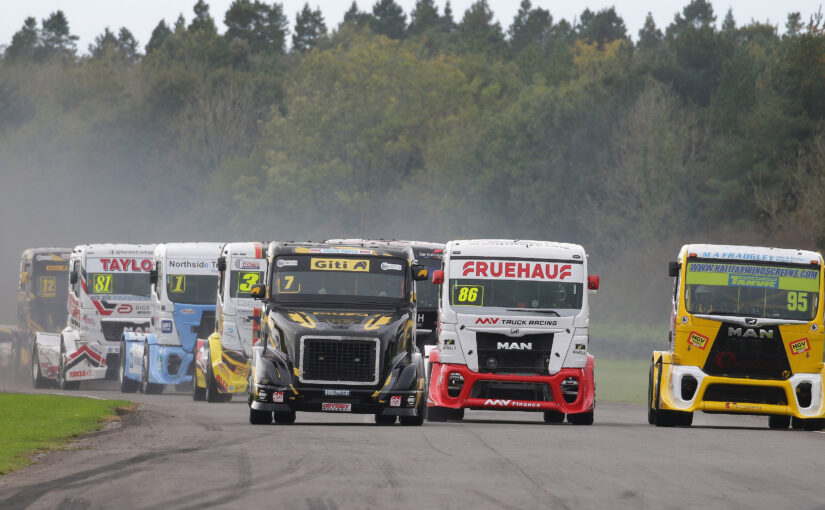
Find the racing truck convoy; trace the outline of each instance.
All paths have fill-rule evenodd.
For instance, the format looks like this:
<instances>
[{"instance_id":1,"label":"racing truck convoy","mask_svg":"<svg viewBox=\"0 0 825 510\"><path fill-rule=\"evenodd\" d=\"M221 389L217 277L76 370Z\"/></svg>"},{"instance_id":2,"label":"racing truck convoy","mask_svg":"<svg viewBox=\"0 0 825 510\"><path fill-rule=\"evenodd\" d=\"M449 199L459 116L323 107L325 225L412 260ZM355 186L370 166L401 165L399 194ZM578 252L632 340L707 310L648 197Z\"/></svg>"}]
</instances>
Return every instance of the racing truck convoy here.
<instances>
[{"instance_id":1,"label":"racing truck convoy","mask_svg":"<svg viewBox=\"0 0 825 510\"><path fill-rule=\"evenodd\" d=\"M256 242L228 243L224 245L218 260L219 279L218 284L215 331L207 338L199 337L196 344L193 392L193 399L211 402L229 401L234 393L247 393L253 342L257 341L260 316L260 308L251 296L252 286L264 283L267 265L265 244Z\"/></svg>"},{"instance_id":2,"label":"racing truck convoy","mask_svg":"<svg viewBox=\"0 0 825 510\"><path fill-rule=\"evenodd\" d=\"M430 354L431 367L428 421L462 420L465 409L543 411L546 423L568 422L583 425L592 425L595 404L594 359L588 352L589 334L589 292L598 289L599 277L588 274L587 256L582 246L542 241L493 240L460 240L447 243L444 253L443 270L434 272L433 283L440 284L438 345Z\"/></svg>"},{"instance_id":3,"label":"racing truck convoy","mask_svg":"<svg viewBox=\"0 0 825 510\"><path fill-rule=\"evenodd\" d=\"M414 281L427 279L427 269L415 263L411 248L367 243L352 246L317 243L271 243L268 249L268 270L265 284L253 287L252 296L262 300L261 338L253 347L252 380L249 393L250 423L258 424L279 423L294 423L296 411L373 413L377 424L392 424L399 417L403 425L422 425L426 409L426 380L423 359L415 344L416 301Z\"/></svg>"},{"instance_id":4,"label":"racing truck convoy","mask_svg":"<svg viewBox=\"0 0 825 510\"><path fill-rule=\"evenodd\" d=\"M822 255L809 251L760 247L695 244L682 247L675 262L670 262L669 273L674 279L670 327L670 348L664 351L654 351L651 360L648 395L648 422L657 426L690 426L694 411L769 416L769 428L785 429L792 424L795 429L819 430L825 426L825 400L823 396L823 302Z\"/></svg>"},{"instance_id":5,"label":"racing truck convoy","mask_svg":"<svg viewBox=\"0 0 825 510\"><path fill-rule=\"evenodd\" d=\"M154 265L150 272L150 293L151 321L148 333L125 333L121 341L121 348L124 353L120 367L120 383L122 392L135 392L138 388L145 393L161 393L167 384L188 384L192 382L193 368L193 355L197 338L207 338L215 329L215 292L218 282L218 260L222 245L218 243L190 242L158 244L154 251Z\"/></svg>"},{"instance_id":6,"label":"racing truck convoy","mask_svg":"<svg viewBox=\"0 0 825 510\"><path fill-rule=\"evenodd\" d=\"M17 328L9 338L11 365L25 376L31 366L32 342L36 331L59 333L67 324L67 314L66 292L68 281L68 260L71 252L70 248L51 247L27 249L21 254L18 293Z\"/></svg>"},{"instance_id":7,"label":"racing truck convoy","mask_svg":"<svg viewBox=\"0 0 825 510\"><path fill-rule=\"evenodd\" d=\"M32 354L32 380L35 387L42 387L55 379L60 389L77 389L82 380L109 378L116 379L120 356L119 342L123 331L142 331L149 326L149 273L154 245L110 244L77 245L71 252L67 266L69 319L60 334L43 331L35 332Z\"/></svg>"}]
</instances>

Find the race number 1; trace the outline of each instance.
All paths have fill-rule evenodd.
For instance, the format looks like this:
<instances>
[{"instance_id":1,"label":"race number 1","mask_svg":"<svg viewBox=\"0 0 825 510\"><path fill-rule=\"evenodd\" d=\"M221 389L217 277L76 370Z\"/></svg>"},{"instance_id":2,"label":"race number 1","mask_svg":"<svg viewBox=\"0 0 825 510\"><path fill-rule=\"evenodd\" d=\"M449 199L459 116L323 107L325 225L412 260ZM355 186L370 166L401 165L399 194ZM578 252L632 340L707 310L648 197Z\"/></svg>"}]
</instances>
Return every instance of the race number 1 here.
<instances>
[{"instance_id":1,"label":"race number 1","mask_svg":"<svg viewBox=\"0 0 825 510\"><path fill-rule=\"evenodd\" d=\"M170 275L169 293L185 293L185 275Z\"/></svg>"},{"instance_id":2,"label":"race number 1","mask_svg":"<svg viewBox=\"0 0 825 510\"><path fill-rule=\"evenodd\" d=\"M452 303L455 304L469 306L482 306L483 300L484 286L468 285L453 285L452 290Z\"/></svg>"}]
</instances>

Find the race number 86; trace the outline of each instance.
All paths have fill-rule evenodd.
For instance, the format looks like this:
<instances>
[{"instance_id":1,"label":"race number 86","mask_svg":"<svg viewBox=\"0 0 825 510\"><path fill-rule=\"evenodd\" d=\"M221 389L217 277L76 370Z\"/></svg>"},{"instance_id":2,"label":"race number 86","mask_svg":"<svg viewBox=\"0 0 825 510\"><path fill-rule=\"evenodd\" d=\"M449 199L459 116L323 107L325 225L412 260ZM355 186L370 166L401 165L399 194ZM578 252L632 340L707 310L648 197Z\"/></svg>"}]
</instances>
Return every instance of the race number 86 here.
<instances>
[{"instance_id":1,"label":"race number 86","mask_svg":"<svg viewBox=\"0 0 825 510\"><path fill-rule=\"evenodd\" d=\"M472 306L482 306L483 300L484 286L468 285L453 285L452 290L452 297L451 302L454 304Z\"/></svg>"}]
</instances>

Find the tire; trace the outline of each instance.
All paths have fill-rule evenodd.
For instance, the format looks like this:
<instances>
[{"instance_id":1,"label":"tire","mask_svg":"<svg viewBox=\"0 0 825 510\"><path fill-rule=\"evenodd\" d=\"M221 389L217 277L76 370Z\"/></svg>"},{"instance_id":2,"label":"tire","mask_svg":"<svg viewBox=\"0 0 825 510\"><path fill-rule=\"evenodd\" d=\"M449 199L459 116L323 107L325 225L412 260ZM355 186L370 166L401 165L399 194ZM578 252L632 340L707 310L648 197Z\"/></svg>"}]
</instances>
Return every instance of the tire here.
<instances>
[{"instance_id":1,"label":"tire","mask_svg":"<svg viewBox=\"0 0 825 510\"><path fill-rule=\"evenodd\" d=\"M592 425L594 421L594 412L592 411L583 413L569 414L567 416L567 421L574 425Z\"/></svg>"},{"instance_id":2,"label":"tire","mask_svg":"<svg viewBox=\"0 0 825 510\"><path fill-rule=\"evenodd\" d=\"M141 392L145 394L161 394L165 386L162 384L151 383L148 381L149 377L149 365L150 361L149 354L150 349L148 344L144 344L144 351L142 359L141 382L140 384Z\"/></svg>"},{"instance_id":3,"label":"tire","mask_svg":"<svg viewBox=\"0 0 825 510\"><path fill-rule=\"evenodd\" d=\"M659 427L668 427L681 426L688 427L692 425L693 416L693 412L685 412L666 410L661 410L656 412L654 424Z\"/></svg>"},{"instance_id":4,"label":"tire","mask_svg":"<svg viewBox=\"0 0 825 510\"><path fill-rule=\"evenodd\" d=\"M375 419L375 424L383 426L395 424L397 416L382 415L377 413L374 417Z\"/></svg>"},{"instance_id":5,"label":"tire","mask_svg":"<svg viewBox=\"0 0 825 510\"><path fill-rule=\"evenodd\" d=\"M275 423L281 425L286 425L293 424L296 419L296 415L295 411L289 411L279 412L277 411L273 413Z\"/></svg>"},{"instance_id":6,"label":"tire","mask_svg":"<svg viewBox=\"0 0 825 510\"><path fill-rule=\"evenodd\" d=\"M434 406L436 407L428 407L427 412L427 421L437 422L454 421L461 421L464 416L464 408L456 409Z\"/></svg>"},{"instance_id":7,"label":"tire","mask_svg":"<svg viewBox=\"0 0 825 510\"><path fill-rule=\"evenodd\" d=\"M795 430L802 430L804 427L804 420L801 419L796 417L792 417L791 422L791 427Z\"/></svg>"},{"instance_id":8,"label":"tire","mask_svg":"<svg viewBox=\"0 0 825 510\"><path fill-rule=\"evenodd\" d=\"M647 400L648 406L648 424L652 425L656 424L656 411L654 408L653 396L654 392L654 366L652 360L650 366L649 379L648 396Z\"/></svg>"},{"instance_id":9,"label":"tire","mask_svg":"<svg viewBox=\"0 0 825 510\"><path fill-rule=\"evenodd\" d=\"M788 429L790 425L791 421L791 416L773 415L769 417L768 425L770 429Z\"/></svg>"},{"instance_id":10,"label":"tire","mask_svg":"<svg viewBox=\"0 0 825 510\"><path fill-rule=\"evenodd\" d=\"M66 378L65 356L66 352L65 346L61 338L59 362L59 367L57 377L57 384L58 388L65 391L77 390L80 385L80 381L67 381Z\"/></svg>"},{"instance_id":11,"label":"tire","mask_svg":"<svg viewBox=\"0 0 825 510\"><path fill-rule=\"evenodd\" d=\"M42 376L39 361L39 356L36 350L33 350L32 357L32 379L33 387L39 389L45 388L50 385L50 381Z\"/></svg>"},{"instance_id":12,"label":"tire","mask_svg":"<svg viewBox=\"0 0 825 510\"><path fill-rule=\"evenodd\" d=\"M565 418L565 414L559 411L545 411L543 414L544 422L550 424L564 423L563 422Z\"/></svg>"},{"instance_id":13,"label":"tire","mask_svg":"<svg viewBox=\"0 0 825 510\"><path fill-rule=\"evenodd\" d=\"M128 378L125 373L126 371L126 346L125 342L121 342L120 351L119 375L120 389L121 393L134 393L138 390L139 384L138 382Z\"/></svg>"},{"instance_id":14,"label":"tire","mask_svg":"<svg viewBox=\"0 0 825 510\"><path fill-rule=\"evenodd\" d=\"M809 431L817 431L822 430L825 426L825 419L803 419L803 426L804 430Z\"/></svg>"},{"instance_id":15,"label":"tire","mask_svg":"<svg viewBox=\"0 0 825 510\"><path fill-rule=\"evenodd\" d=\"M202 388L198 387L197 382L197 374L199 370L196 364L193 373L192 381L193 391L192 397L194 401L206 401L206 388ZM252 416L253 412L262 413L264 411L257 411L250 408L250 423L255 424L262 424L257 422L253 422ZM270 415L269 421L265 424L271 423L271 412L265 412Z\"/></svg>"},{"instance_id":16,"label":"tire","mask_svg":"<svg viewBox=\"0 0 825 510\"><path fill-rule=\"evenodd\" d=\"M426 405L426 390L424 395L423 393L420 398L420 402L417 411L416 416L401 416L399 420L402 426L422 426L426 418L428 409Z\"/></svg>"},{"instance_id":17,"label":"tire","mask_svg":"<svg viewBox=\"0 0 825 510\"><path fill-rule=\"evenodd\" d=\"M268 411L263 411L257 410L250 408L249 422L253 425L268 425L272 423L273 413Z\"/></svg>"},{"instance_id":18,"label":"tire","mask_svg":"<svg viewBox=\"0 0 825 510\"><path fill-rule=\"evenodd\" d=\"M206 387L205 391L206 401L210 403L217 403L225 401L222 394L219 391L212 371L211 360L211 355L208 354L206 362L206 372L205 377Z\"/></svg>"}]
</instances>

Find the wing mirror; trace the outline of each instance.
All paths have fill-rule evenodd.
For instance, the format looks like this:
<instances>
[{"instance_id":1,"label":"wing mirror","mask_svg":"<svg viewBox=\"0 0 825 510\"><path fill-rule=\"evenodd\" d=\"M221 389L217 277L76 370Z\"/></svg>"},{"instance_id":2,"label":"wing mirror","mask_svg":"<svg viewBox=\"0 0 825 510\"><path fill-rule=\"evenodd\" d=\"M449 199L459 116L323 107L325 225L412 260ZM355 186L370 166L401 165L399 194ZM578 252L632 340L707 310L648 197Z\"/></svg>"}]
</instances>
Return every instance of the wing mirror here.
<instances>
[{"instance_id":1,"label":"wing mirror","mask_svg":"<svg viewBox=\"0 0 825 510\"><path fill-rule=\"evenodd\" d=\"M21 275L20 280L23 285L29 283L29 273L27 272L22 272Z\"/></svg>"},{"instance_id":2,"label":"wing mirror","mask_svg":"<svg viewBox=\"0 0 825 510\"><path fill-rule=\"evenodd\" d=\"M260 300L265 299L266 295L266 289L264 285L254 285L251 290L250 295L253 299Z\"/></svg>"},{"instance_id":3,"label":"wing mirror","mask_svg":"<svg viewBox=\"0 0 825 510\"><path fill-rule=\"evenodd\" d=\"M429 273L428 269L424 266L420 265L413 265L412 268L413 276L413 280L418 281L425 281L428 279Z\"/></svg>"},{"instance_id":4,"label":"wing mirror","mask_svg":"<svg viewBox=\"0 0 825 510\"><path fill-rule=\"evenodd\" d=\"M158 273L157 269L151 269L149 272L149 277L150 285L157 285L158 281Z\"/></svg>"},{"instance_id":5,"label":"wing mirror","mask_svg":"<svg viewBox=\"0 0 825 510\"><path fill-rule=\"evenodd\" d=\"M595 275L589 275L587 284L588 286L588 290L598 290L600 285L600 281L599 276Z\"/></svg>"},{"instance_id":6,"label":"wing mirror","mask_svg":"<svg viewBox=\"0 0 825 510\"><path fill-rule=\"evenodd\" d=\"M70 273L70 283L71 285L75 285L77 283L78 279L78 273L74 271Z\"/></svg>"},{"instance_id":7,"label":"wing mirror","mask_svg":"<svg viewBox=\"0 0 825 510\"><path fill-rule=\"evenodd\" d=\"M226 261L226 257L224 256L220 256L217 261L217 267L218 271L222 272L225 271L227 266Z\"/></svg>"},{"instance_id":8,"label":"wing mirror","mask_svg":"<svg viewBox=\"0 0 825 510\"><path fill-rule=\"evenodd\" d=\"M669 263L669 276L672 277L676 277L678 276L680 271L681 265L679 262L672 261L670 262Z\"/></svg>"},{"instance_id":9,"label":"wing mirror","mask_svg":"<svg viewBox=\"0 0 825 510\"><path fill-rule=\"evenodd\" d=\"M444 280L444 274L443 270L436 270L434 271L433 272L432 279L432 283L438 285L443 284Z\"/></svg>"}]
</instances>

